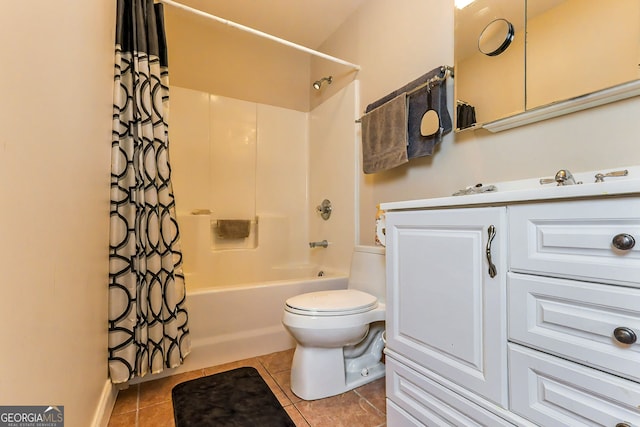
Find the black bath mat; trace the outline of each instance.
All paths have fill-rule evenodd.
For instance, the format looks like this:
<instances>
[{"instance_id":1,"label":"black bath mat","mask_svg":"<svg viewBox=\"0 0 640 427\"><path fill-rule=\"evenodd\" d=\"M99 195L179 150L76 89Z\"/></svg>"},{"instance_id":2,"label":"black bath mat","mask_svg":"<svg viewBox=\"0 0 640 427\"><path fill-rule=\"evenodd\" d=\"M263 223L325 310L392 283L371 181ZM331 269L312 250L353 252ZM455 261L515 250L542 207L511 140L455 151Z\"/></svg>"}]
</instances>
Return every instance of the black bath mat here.
<instances>
[{"instance_id":1,"label":"black bath mat","mask_svg":"<svg viewBox=\"0 0 640 427\"><path fill-rule=\"evenodd\" d=\"M255 368L245 367L192 380L176 385L172 391L172 395L176 427L295 427L295 425Z\"/></svg>"}]
</instances>

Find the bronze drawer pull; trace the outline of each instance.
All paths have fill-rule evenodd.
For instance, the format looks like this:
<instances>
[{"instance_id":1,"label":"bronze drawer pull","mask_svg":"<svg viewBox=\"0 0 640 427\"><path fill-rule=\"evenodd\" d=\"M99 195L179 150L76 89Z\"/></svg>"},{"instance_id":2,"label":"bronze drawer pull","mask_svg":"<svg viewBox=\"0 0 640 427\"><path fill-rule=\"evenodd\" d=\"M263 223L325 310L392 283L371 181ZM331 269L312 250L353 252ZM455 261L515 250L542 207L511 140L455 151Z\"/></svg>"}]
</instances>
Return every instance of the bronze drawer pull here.
<instances>
[{"instance_id":1,"label":"bronze drawer pull","mask_svg":"<svg viewBox=\"0 0 640 427\"><path fill-rule=\"evenodd\" d=\"M495 266L492 261L491 250L491 245L494 238L496 234L496 229L494 225L490 225L488 228L488 239L486 247L486 256L489 266L488 272L491 278L495 277L497 275L497 271Z\"/></svg>"},{"instance_id":2,"label":"bronze drawer pull","mask_svg":"<svg viewBox=\"0 0 640 427\"><path fill-rule=\"evenodd\" d=\"M618 249L624 251L632 249L635 245L635 240L633 236L625 233L622 233L615 236L612 241L613 246Z\"/></svg>"},{"instance_id":3,"label":"bronze drawer pull","mask_svg":"<svg viewBox=\"0 0 640 427\"><path fill-rule=\"evenodd\" d=\"M633 344L637 341L637 337L635 333L632 329L625 327L617 327L613 333L616 340L621 343L626 344Z\"/></svg>"}]
</instances>

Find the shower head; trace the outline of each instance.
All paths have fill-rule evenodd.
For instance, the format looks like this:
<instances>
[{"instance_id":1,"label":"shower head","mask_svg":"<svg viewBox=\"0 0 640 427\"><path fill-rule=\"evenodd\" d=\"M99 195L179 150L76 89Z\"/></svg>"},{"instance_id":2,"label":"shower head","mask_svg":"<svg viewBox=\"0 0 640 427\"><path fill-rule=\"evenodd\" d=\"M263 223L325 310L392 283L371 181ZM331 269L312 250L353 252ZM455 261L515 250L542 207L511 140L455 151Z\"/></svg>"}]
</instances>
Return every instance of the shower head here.
<instances>
[{"instance_id":1,"label":"shower head","mask_svg":"<svg viewBox=\"0 0 640 427\"><path fill-rule=\"evenodd\" d=\"M329 77L324 77L319 80L314 82L313 84L313 88L316 90L320 90L321 87L323 82L325 81L329 84L333 83L332 82L332 76L327 76Z\"/></svg>"}]
</instances>

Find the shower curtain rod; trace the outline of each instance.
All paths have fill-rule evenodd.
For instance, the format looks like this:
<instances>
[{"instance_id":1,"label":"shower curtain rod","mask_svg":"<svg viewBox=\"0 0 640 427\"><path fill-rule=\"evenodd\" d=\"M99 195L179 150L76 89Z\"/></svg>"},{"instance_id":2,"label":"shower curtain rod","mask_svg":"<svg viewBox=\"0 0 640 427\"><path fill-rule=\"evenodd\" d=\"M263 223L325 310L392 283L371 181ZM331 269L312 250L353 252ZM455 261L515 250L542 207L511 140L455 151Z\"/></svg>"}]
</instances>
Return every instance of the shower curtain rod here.
<instances>
[{"instance_id":1,"label":"shower curtain rod","mask_svg":"<svg viewBox=\"0 0 640 427\"><path fill-rule=\"evenodd\" d=\"M279 43L328 60L351 67L356 70L361 70L360 66L343 60L303 46L261 31L255 29L202 11L171 0L159 0L160 2L195 14L230 26L238 29Z\"/></svg>"}]
</instances>

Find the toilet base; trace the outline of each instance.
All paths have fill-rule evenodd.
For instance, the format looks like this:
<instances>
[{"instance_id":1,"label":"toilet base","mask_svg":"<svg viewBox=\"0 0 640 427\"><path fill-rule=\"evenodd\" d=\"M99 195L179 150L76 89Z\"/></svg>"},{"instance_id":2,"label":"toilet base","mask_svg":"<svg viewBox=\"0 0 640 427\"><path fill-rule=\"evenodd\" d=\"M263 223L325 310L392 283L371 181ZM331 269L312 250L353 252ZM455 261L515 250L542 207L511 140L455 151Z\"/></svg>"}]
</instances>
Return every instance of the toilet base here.
<instances>
[{"instance_id":1,"label":"toilet base","mask_svg":"<svg viewBox=\"0 0 640 427\"><path fill-rule=\"evenodd\" d=\"M314 400L340 394L378 379L385 375L385 365L381 362L383 345L381 332L375 334L373 339L366 343L366 348L354 357L345 357L345 349L341 347L337 348L328 348L306 347L298 344L295 350L291 370L291 389L294 394L305 400Z\"/></svg>"}]
</instances>

